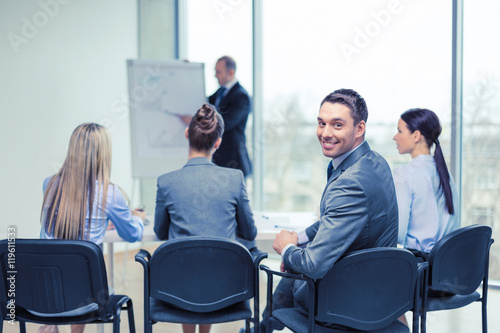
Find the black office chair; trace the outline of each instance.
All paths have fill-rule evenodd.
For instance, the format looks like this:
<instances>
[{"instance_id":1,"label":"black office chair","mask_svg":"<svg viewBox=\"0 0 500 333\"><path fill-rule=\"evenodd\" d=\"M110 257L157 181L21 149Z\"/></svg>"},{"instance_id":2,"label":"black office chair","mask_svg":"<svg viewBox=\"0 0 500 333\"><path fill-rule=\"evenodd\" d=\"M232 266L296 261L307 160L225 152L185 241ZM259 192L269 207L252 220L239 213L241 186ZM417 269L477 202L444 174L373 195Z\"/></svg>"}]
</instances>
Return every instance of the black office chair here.
<instances>
[{"instance_id":1,"label":"black office chair","mask_svg":"<svg viewBox=\"0 0 500 333\"><path fill-rule=\"evenodd\" d=\"M135 256L135 260L142 264L144 269L144 333L152 333L152 325L158 322L165 322L191 324L210 324L242 320L246 320L246 331L248 332L252 320L257 333L259 320L259 273L258 266L261 260L267 257L267 253L257 251L254 256L242 245L238 242L222 238L193 236L174 239L165 242L151 255L143 249ZM253 298L254 307L253 318L249 301Z\"/></svg>"},{"instance_id":2,"label":"black office chair","mask_svg":"<svg viewBox=\"0 0 500 333\"><path fill-rule=\"evenodd\" d=\"M413 310L413 332L418 332L418 327L421 289L426 282L428 263L418 264L413 254L407 250L394 248L373 248L354 252L339 260L323 278L316 281L303 275L292 274L273 271L264 265L260 266L268 275L267 318L273 318L278 320L293 331L299 333L329 332L362 331L394 333L409 332L409 328L397 319L408 311ZM309 285L308 314L296 307L272 310L273 275L303 280Z\"/></svg>"},{"instance_id":3,"label":"black office chair","mask_svg":"<svg viewBox=\"0 0 500 333\"><path fill-rule=\"evenodd\" d=\"M2 333L4 321L19 321L21 333L26 333L26 322L51 325L83 324L98 323L113 323L113 332L118 333L120 329L120 314L122 309L126 309L128 313L129 331L135 333L135 329L132 300L124 295L109 295L104 258L100 247L90 242L73 240L13 239L0 241L1 280L0 287L0 304L3 321L0 329Z\"/></svg>"},{"instance_id":4,"label":"black office chair","mask_svg":"<svg viewBox=\"0 0 500 333\"><path fill-rule=\"evenodd\" d=\"M429 254L429 282L428 287L429 291L422 314L422 333L426 332L426 311L434 311L460 308L476 301L482 302L482 332L487 333L487 299L488 283L489 253L492 242L492 230L489 226L474 225L462 228L450 233L438 241ZM477 291L482 281L482 296Z\"/></svg>"}]
</instances>

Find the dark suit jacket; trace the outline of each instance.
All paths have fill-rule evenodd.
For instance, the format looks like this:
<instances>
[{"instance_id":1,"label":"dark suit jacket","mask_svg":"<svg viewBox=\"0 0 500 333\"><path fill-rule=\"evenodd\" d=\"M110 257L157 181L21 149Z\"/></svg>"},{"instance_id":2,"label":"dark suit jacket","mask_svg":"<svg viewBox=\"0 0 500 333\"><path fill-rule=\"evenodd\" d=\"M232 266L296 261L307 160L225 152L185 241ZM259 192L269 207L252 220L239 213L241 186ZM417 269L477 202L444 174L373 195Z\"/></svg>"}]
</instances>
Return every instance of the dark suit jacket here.
<instances>
[{"instance_id":1,"label":"dark suit jacket","mask_svg":"<svg viewBox=\"0 0 500 333\"><path fill-rule=\"evenodd\" d=\"M293 246L286 250L284 257L285 269L302 273L314 279L322 278L330 269L339 258L353 251L369 248L382 247L396 247L398 232L398 210L394 184L391 171L385 159L370 149L368 143L364 142L342 162L329 178L320 203L320 220L306 230L310 241L305 249Z\"/></svg>"},{"instance_id":2,"label":"dark suit jacket","mask_svg":"<svg viewBox=\"0 0 500 333\"><path fill-rule=\"evenodd\" d=\"M158 178L154 228L155 232L159 239L171 239L186 236L211 236L228 238L234 240L238 236L245 240L252 240L256 237L257 231L254 223L253 214L249 204L243 175L241 171L217 166L206 158L191 158L183 168L163 175Z\"/></svg>"},{"instance_id":3,"label":"dark suit jacket","mask_svg":"<svg viewBox=\"0 0 500 333\"><path fill-rule=\"evenodd\" d=\"M213 156L213 162L220 166L238 169L242 170L246 177L252 172L252 167L246 147L245 129L248 117L251 110L250 105L250 97L244 88L237 82L221 100L217 109L223 118L225 125L225 130L222 138L222 142L220 146ZM208 98L209 103L214 104L214 106L219 90Z\"/></svg>"}]
</instances>

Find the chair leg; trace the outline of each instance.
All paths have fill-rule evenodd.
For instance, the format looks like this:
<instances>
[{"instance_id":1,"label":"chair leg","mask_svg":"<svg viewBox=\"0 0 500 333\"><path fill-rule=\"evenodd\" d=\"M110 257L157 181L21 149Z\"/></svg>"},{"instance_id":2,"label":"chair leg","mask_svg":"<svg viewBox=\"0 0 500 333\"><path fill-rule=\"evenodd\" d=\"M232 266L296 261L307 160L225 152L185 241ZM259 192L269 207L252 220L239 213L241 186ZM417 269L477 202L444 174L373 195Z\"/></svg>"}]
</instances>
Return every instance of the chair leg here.
<instances>
[{"instance_id":1,"label":"chair leg","mask_svg":"<svg viewBox=\"0 0 500 333\"><path fill-rule=\"evenodd\" d=\"M483 333L487 333L487 307L486 300L483 295L482 301L481 299L482 305L482 331Z\"/></svg>"},{"instance_id":2,"label":"chair leg","mask_svg":"<svg viewBox=\"0 0 500 333\"><path fill-rule=\"evenodd\" d=\"M20 331L20 333L26 333L26 323L22 321L19 321Z\"/></svg>"},{"instance_id":3,"label":"chair leg","mask_svg":"<svg viewBox=\"0 0 500 333\"><path fill-rule=\"evenodd\" d=\"M412 333L418 333L419 327L419 311L418 309L414 309L413 313L412 326Z\"/></svg>"},{"instance_id":4,"label":"chair leg","mask_svg":"<svg viewBox=\"0 0 500 333\"><path fill-rule=\"evenodd\" d=\"M267 295L266 297L267 301L267 305L265 309L266 315L264 319L263 317L264 324L265 322L264 328L265 332L260 332L263 333L271 333L271 321L273 302L273 277L269 272L265 272L267 273Z\"/></svg>"},{"instance_id":5,"label":"chair leg","mask_svg":"<svg viewBox=\"0 0 500 333\"><path fill-rule=\"evenodd\" d=\"M421 333L426 333L426 310L424 309L422 309L421 320L421 330L420 328Z\"/></svg>"},{"instance_id":6,"label":"chair leg","mask_svg":"<svg viewBox=\"0 0 500 333\"><path fill-rule=\"evenodd\" d=\"M115 316L115 318L113 320L113 333L119 333L120 331L120 318L119 316Z\"/></svg>"},{"instance_id":7,"label":"chair leg","mask_svg":"<svg viewBox=\"0 0 500 333\"><path fill-rule=\"evenodd\" d=\"M152 325L153 325L152 321L150 319L149 305L144 304L144 310L143 308L144 313L143 317L144 321L143 320L144 328L144 333L152 333L153 331ZM149 302L149 298L147 301Z\"/></svg>"},{"instance_id":8,"label":"chair leg","mask_svg":"<svg viewBox=\"0 0 500 333\"><path fill-rule=\"evenodd\" d=\"M129 329L130 333L134 333L136 332L135 325L135 321L134 316L132 299L129 299L129 301L127 301L127 312L129 325Z\"/></svg>"}]
</instances>

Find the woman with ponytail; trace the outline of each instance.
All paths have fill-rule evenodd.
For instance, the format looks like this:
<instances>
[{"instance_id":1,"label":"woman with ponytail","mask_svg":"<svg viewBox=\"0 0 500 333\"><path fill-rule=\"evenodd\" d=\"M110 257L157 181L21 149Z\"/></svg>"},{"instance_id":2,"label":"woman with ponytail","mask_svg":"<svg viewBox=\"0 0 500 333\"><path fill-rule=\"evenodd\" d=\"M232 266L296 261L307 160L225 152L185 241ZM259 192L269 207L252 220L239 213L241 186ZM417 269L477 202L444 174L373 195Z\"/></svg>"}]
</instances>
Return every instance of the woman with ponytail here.
<instances>
[{"instance_id":1,"label":"woman with ponytail","mask_svg":"<svg viewBox=\"0 0 500 333\"><path fill-rule=\"evenodd\" d=\"M458 196L455 184L447 168L440 143L438 139L442 129L438 117L434 112L427 109L412 109L403 113L398 123L398 133L394 136L399 154L410 154L413 159L410 163L395 169L393 173L399 209L399 229L398 242L406 248L428 253L440 238L459 227L457 212L460 208L458 204ZM431 148L434 144L435 148L434 156L431 155Z\"/></svg>"},{"instance_id":2,"label":"woman with ponytail","mask_svg":"<svg viewBox=\"0 0 500 333\"><path fill-rule=\"evenodd\" d=\"M238 237L244 240L251 241L255 239L257 232L248 199L242 170L219 167L211 161L213 154L221 144L224 127L224 123L221 116L211 104L204 104L192 118L185 134L189 142L189 149L188 160L183 168L163 175L158 178L157 189L154 230L159 239L163 240L189 236L207 236L222 237L234 240ZM182 324L184 333L195 332L197 325L187 324ZM199 333L208 333L212 325L200 325Z\"/></svg>"}]
</instances>

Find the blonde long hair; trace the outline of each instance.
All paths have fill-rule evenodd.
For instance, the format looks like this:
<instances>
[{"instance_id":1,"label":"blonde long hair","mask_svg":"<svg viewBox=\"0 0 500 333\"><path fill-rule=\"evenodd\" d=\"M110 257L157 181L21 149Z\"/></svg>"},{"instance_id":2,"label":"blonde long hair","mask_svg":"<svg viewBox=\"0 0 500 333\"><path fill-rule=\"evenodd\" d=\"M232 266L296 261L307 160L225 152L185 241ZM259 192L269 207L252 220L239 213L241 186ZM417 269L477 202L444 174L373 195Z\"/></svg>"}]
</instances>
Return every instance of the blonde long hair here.
<instances>
[{"instance_id":1,"label":"blonde long hair","mask_svg":"<svg viewBox=\"0 0 500 333\"><path fill-rule=\"evenodd\" d=\"M102 197L103 210L106 211L106 202L108 187L110 183L111 157L111 140L107 131L103 126L93 123L85 123L78 126L72 133L66 158L62 167L51 179L45 192L41 216L41 220L47 233L55 238L70 239L88 239L89 235L85 230L87 208L89 211L89 223L91 223L94 199Z\"/></svg>"}]
</instances>

